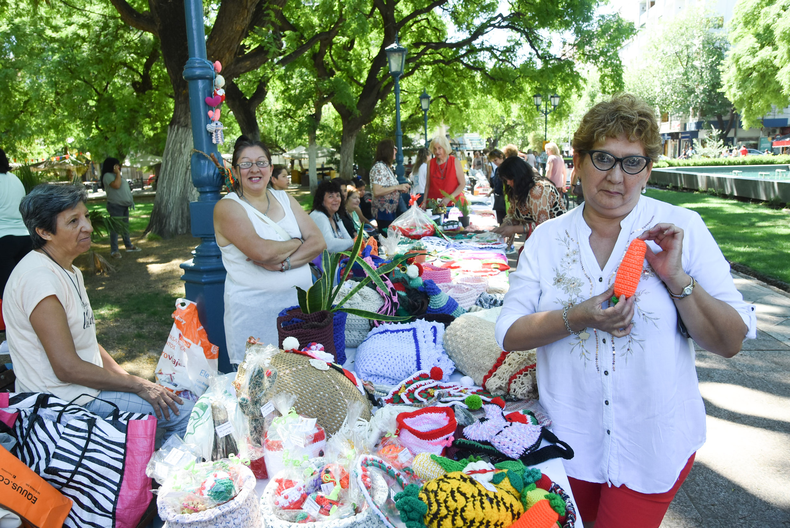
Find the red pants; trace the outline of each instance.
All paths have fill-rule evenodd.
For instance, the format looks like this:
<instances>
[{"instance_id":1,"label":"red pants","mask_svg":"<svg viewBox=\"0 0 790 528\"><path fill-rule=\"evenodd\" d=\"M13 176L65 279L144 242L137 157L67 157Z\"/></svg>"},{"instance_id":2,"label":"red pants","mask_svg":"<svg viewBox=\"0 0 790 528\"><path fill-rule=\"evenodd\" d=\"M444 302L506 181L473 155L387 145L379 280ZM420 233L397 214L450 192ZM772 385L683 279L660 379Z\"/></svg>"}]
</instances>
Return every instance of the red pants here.
<instances>
[{"instance_id":1,"label":"red pants","mask_svg":"<svg viewBox=\"0 0 790 528\"><path fill-rule=\"evenodd\" d=\"M658 528L671 502L690 471L695 458L693 454L681 472L674 486L668 492L656 494L645 494L634 491L625 486L610 487L605 483L593 483L569 477L571 487L581 518L585 523L596 521L596 528Z\"/></svg>"}]
</instances>

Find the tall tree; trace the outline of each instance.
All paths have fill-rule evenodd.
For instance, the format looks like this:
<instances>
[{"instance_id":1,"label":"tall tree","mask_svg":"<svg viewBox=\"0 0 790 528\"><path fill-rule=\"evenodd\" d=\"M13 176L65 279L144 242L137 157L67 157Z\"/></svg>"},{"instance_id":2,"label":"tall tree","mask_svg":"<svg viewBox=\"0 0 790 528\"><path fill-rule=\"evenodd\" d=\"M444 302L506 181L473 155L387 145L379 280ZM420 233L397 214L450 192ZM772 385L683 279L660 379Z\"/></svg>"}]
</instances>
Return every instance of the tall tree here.
<instances>
[{"instance_id":1,"label":"tall tree","mask_svg":"<svg viewBox=\"0 0 790 528\"><path fill-rule=\"evenodd\" d=\"M340 165L340 176L350 177L356 136L360 130L375 117L377 104L392 93L393 82L388 72L385 48L394 42L397 34L409 51L402 83L407 88L409 78L426 69L432 73L433 93L439 96L453 92L453 87L469 78L470 73L477 72L502 86L514 78L530 79L536 86L549 76L559 84L575 85L575 63L589 61L618 75L619 65L617 50L625 38L630 35L631 28L618 17L594 17L597 0L543 5L525 1L512 2L510 13L497 13L498 4L477 0L456 4L447 0L372 0L368 3L359 0L350 7L340 11L354 31L343 30L329 43L323 62L315 65L319 78L337 80L338 88L332 103L343 123ZM511 39L499 44L489 38L495 31L512 35ZM412 91L416 103L420 89Z\"/></svg>"},{"instance_id":2,"label":"tall tree","mask_svg":"<svg viewBox=\"0 0 790 528\"><path fill-rule=\"evenodd\" d=\"M640 95L663 112L686 115L697 121L713 115L717 118L720 137L726 137L734 123L734 106L722 92L721 68L728 45L725 35L721 29L720 19L701 7L691 8L661 24L658 30L652 33L640 59L626 74L626 85L628 89Z\"/></svg>"},{"instance_id":3,"label":"tall tree","mask_svg":"<svg viewBox=\"0 0 790 528\"><path fill-rule=\"evenodd\" d=\"M786 0L739 0L735 6L729 36L731 46L723 66L724 92L740 111L745 127L759 126L762 117L771 110L773 104L782 109L790 104L790 3Z\"/></svg>"},{"instance_id":4,"label":"tall tree","mask_svg":"<svg viewBox=\"0 0 790 528\"><path fill-rule=\"evenodd\" d=\"M106 156L122 157L131 152L160 151L166 138L162 126L163 117L172 111L166 74L161 66L158 42L152 36L129 31L111 7L82 0L73 0L68 10L62 6L19 2L2 9L0 32L0 95L4 102L0 109L0 127L6 151L21 158L49 156L70 142L74 151L90 151L97 161Z\"/></svg>"},{"instance_id":5,"label":"tall tree","mask_svg":"<svg viewBox=\"0 0 790 528\"><path fill-rule=\"evenodd\" d=\"M330 33L285 36L292 33L290 22L281 15L285 0L227 0L211 4L205 13L209 21L213 16L213 24L206 40L207 55L211 61L219 60L223 66L222 74L226 80L226 101L244 134L258 138L260 134L255 112L266 96L269 76L264 71L286 65L310 49L323 38L328 38ZM134 6L125 0L110 0L126 23L135 28L155 36L160 40L162 57L170 79L174 95L173 114L169 124L156 198L147 230L166 237L189 232L189 203L197 193L191 182L189 162L192 143L187 82L183 79L183 69L188 58L184 0L148 0L146 11L138 0ZM253 72L245 86L236 81L248 72Z\"/></svg>"},{"instance_id":6,"label":"tall tree","mask_svg":"<svg viewBox=\"0 0 790 528\"><path fill-rule=\"evenodd\" d=\"M727 136L735 121L734 106L722 92L721 66L728 46L726 37L721 27L720 18L700 7L693 7L661 24L658 30L653 33L636 64L626 72L626 85L628 89L640 95L665 113L686 115L698 121L714 115L718 123L717 129L721 138Z\"/></svg>"}]
</instances>

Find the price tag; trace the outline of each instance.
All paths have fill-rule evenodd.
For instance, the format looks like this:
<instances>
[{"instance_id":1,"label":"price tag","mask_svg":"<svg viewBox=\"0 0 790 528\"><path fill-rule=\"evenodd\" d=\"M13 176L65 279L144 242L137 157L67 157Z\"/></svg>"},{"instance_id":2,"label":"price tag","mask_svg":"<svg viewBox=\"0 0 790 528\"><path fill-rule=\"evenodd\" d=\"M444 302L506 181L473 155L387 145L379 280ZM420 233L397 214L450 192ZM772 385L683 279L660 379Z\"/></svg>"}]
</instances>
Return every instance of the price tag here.
<instances>
[{"instance_id":1,"label":"price tag","mask_svg":"<svg viewBox=\"0 0 790 528\"><path fill-rule=\"evenodd\" d=\"M322 493L327 496L331 494L334 489L335 485L333 482L326 482L328 483L323 483L321 486Z\"/></svg>"},{"instance_id":2,"label":"price tag","mask_svg":"<svg viewBox=\"0 0 790 528\"><path fill-rule=\"evenodd\" d=\"M404 447L402 451L399 452L397 459L399 463L404 464L408 463L412 457L410 451L406 448Z\"/></svg>"},{"instance_id":3,"label":"price tag","mask_svg":"<svg viewBox=\"0 0 790 528\"><path fill-rule=\"evenodd\" d=\"M167 464L172 465L177 465L187 453L179 449L172 449L167 455L164 460Z\"/></svg>"},{"instance_id":4,"label":"price tag","mask_svg":"<svg viewBox=\"0 0 790 528\"><path fill-rule=\"evenodd\" d=\"M303 448L304 448L306 444L306 440L305 435L301 434L295 434L290 436L290 439L293 444L298 447Z\"/></svg>"},{"instance_id":5,"label":"price tag","mask_svg":"<svg viewBox=\"0 0 790 528\"><path fill-rule=\"evenodd\" d=\"M215 427L216 432L218 437L222 438L231 434L233 430L231 422L226 422L222 424Z\"/></svg>"},{"instance_id":6,"label":"price tag","mask_svg":"<svg viewBox=\"0 0 790 528\"><path fill-rule=\"evenodd\" d=\"M300 417L300 422L299 426L303 431L308 432L312 432L315 428L317 423L317 419L313 418Z\"/></svg>"},{"instance_id":7,"label":"price tag","mask_svg":"<svg viewBox=\"0 0 790 528\"><path fill-rule=\"evenodd\" d=\"M318 518L320 511L320 507L315 501L312 497L308 497L303 504L302 509L314 518Z\"/></svg>"},{"instance_id":8,"label":"price tag","mask_svg":"<svg viewBox=\"0 0 790 528\"><path fill-rule=\"evenodd\" d=\"M394 489L395 488L390 488L390 496L392 501L395 502L395 497L397 493L396 492Z\"/></svg>"},{"instance_id":9,"label":"price tag","mask_svg":"<svg viewBox=\"0 0 790 528\"><path fill-rule=\"evenodd\" d=\"M263 417L265 417L272 413L275 409L273 404L271 401L262 406L261 408L261 412Z\"/></svg>"}]
</instances>

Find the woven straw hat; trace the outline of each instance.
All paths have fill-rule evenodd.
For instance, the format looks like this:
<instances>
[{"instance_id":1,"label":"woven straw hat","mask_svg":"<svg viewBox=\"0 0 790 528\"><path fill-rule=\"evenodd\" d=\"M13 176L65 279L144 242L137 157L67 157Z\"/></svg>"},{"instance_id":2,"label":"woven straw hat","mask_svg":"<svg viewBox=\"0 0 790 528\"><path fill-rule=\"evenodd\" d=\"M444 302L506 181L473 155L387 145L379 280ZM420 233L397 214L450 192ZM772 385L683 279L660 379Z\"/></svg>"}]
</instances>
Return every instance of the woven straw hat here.
<instances>
[{"instance_id":1,"label":"woven straw hat","mask_svg":"<svg viewBox=\"0 0 790 528\"><path fill-rule=\"evenodd\" d=\"M293 394L297 396L294 408L298 415L317 419L317 423L323 428L329 436L334 435L344 422L349 406L354 402L361 402L363 407L361 418L369 421L371 417L370 402L350 379L334 368L327 365L327 371L316 368L311 362L319 361L297 353L280 352L271 359L270 368L275 369L277 373L276 379L271 391L272 397L281 393Z\"/></svg>"}]
</instances>

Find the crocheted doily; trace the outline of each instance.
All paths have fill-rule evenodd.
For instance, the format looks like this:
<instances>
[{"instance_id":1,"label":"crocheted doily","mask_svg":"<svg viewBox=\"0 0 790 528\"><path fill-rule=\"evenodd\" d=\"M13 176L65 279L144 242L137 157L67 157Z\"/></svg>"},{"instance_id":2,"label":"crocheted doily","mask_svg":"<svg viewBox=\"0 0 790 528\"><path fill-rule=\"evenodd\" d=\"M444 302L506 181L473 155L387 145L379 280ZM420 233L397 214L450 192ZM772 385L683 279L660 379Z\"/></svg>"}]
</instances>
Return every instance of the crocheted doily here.
<instances>
[{"instance_id":1,"label":"crocheted doily","mask_svg":"<svg viewBox=\"0 0 790 528\"><path fill-rule=\"evenodd\" d=\"M493 394L506 394L516 398L522 399L526 398L537 399L537 387L535 380L536 350L524 351L503 352L494 365L485 376L482 385ZM512 394L510 388L514 381L520 395Z\"/></svg>"}]
</instances>

